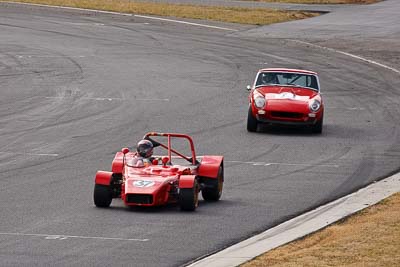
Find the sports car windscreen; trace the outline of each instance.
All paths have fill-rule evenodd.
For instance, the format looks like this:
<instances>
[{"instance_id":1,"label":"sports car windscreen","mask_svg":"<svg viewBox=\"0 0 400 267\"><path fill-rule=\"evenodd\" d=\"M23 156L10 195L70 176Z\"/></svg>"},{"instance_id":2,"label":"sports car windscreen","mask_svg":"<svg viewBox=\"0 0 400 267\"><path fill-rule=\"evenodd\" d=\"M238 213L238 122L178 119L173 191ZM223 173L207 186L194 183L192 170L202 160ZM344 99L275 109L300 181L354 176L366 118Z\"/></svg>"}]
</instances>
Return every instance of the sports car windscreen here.
<instances>
[{"instance_id":1,"label":"sports car windscreen","mask_svg":"<svg viewBox=\"0 0 400 267\"><path fill-rule=\"evenodd\" d=\"M256 87L266 85L270 85L297 86L309 88L319 91L318 82L316 76L312 75L305 74L299 73L295 73L273 72L263 72L258 75L256 82Z\"/></svg>"}]
</instances>

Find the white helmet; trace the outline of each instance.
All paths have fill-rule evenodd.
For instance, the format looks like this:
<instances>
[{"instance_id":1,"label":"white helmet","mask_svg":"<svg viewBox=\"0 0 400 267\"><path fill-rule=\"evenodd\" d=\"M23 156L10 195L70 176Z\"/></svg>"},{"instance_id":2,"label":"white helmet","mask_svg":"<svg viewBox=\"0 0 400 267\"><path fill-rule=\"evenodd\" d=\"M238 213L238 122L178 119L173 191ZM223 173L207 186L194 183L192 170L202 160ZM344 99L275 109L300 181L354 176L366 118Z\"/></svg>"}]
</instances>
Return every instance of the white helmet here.
<instances>
[{"instance_id":1,"label":"white helmet","mask_svg":"<svg viewBox=\"0 0 400 267\"><path fill-rule=\"evenodd\" d=\"M143 140L139 141L137 145L137 152L141 157L148 158L152 156L153 154L153 146L152 142L148 141L150 140Z\"/></svg>"}]
</instances>

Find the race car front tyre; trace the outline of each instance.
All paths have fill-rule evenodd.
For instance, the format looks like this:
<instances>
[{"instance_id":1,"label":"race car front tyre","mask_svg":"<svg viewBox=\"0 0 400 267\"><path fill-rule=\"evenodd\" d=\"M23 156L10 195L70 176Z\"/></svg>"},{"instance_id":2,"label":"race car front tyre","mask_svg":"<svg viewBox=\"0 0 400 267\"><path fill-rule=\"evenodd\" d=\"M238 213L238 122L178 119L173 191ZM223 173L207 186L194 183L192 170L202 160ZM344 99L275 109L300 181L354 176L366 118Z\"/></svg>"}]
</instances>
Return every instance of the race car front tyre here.
<instances>
[{"instance_id":1,"label":"race car front tyre","mask_svg":"<svg viewBox=\"0 0 400 267\"><path fill-rule=\"evenodd\" d=\"M318 133L318 134L322 133L323 123L323 116L314 126L313 124L312 132L314 133Z\"/></svg>"},{"instance_id":2,"label":"race car front tyre","mask_svg":"<svg viewBox=\"0 0 400 267\"><path fill-rule=\"evenodd\" d=\"M183 211L194 211L198 206L198 200L199 186L197 180L195 180L194 183L193 188L184 188L180 189L179 196L179 201L180 209Z\"/></svg>"},{"instance_id":3,"label":"race car front tyre","mask_svg":"<svg viewBox=\"0 0 400 267\"><path fill-rule=\"evenodd\" d=\"M95 184L94 191L94 204L98 207L109 207L112 201L112 192L109 186L103 185Z\"/></svg>"},{"instance_id":4,"label":"race car front tyre","mask_svg":"<svg viewBox=\"0 0 400 267\"><path fill-rule=\"evenodd\" d=\"M219 169L218 175L217 179L214 179L208 178L204 181L205 185L205 186L202 190L202 196L205 201L218 201L220 198L222 194L223 185L224 179L224 172L222 164Z\"/></svg>"},{"instance_id":5,"label":"race car front tyre","mask_svg":"<svg viewBox=\"0 0 400 267\"><path fill-rule=\"evenodd\" d=\"M251 106L250 106L248 111L247 126L247 131L250 132L256 132L257 130L258 121L257 120L255 117L253 117Z\"/></svg>"}]
</instances>

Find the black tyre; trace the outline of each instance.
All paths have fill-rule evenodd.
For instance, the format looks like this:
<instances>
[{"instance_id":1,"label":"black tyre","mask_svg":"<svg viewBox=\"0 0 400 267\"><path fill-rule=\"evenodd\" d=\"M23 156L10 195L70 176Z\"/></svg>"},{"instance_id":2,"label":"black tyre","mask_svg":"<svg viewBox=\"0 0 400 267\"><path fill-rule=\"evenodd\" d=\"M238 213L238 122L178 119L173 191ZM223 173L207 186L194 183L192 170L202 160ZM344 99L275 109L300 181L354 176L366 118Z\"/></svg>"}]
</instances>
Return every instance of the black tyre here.
<instances>
[{"instance_id":1,"label":"black tyre","mask_svg":"<svg viewBox=\"0 0 400 267\"><path fill-rule=\"evenodd\" d=\"M112 194L112 198L120 198L121 196L121 190L122 178L122 174L120 173L113 173L112 176L110 186L110 190Z\"/></svg>"},{"instance_id":2,"label":"black tyre","mask_svg":"<svg viewBox=\"0 0 400 267\"><path fill-rule=\"evenodd\" d=\"M257 119L253 117L252 110L250 106L248 111L247 126L247 131L251 132L255 132L257 131L257 127L258 123Z\"/></svg>"},{"instance_id":3,"label":"black tyre","mask_svg":"<svg viewBox=\"0 0 400 267\"><path fill-rule=\"evenodd\" d=\"M112 192L109 186L104 185L100 185L96 184L94 188L94 204L98 207L109 207L112 201Z\"/></svg>"},{"instance_id":4,"label":"black tyre","mask_svg":"<svg viewBox=\"0 0 400 267\"><path fill-rule=\"evenodd\" d=\"M180 189L179 196L179 204L182 211L194 211L198 206L198 200L199 186L197 180L196 181L195 179L193 188L186 188Z\"/></svg>"},{"instance_id":5,"label":"black tyre","mask_svg":"<svg viewBox=\"0 0 400 267\"><path fill-rule=\"evenodd\" d=\"M202 196L205 201L217 201L221 198L223 186L224 178L224 174L223 165L221 165L219 169L218 175L217 179L213 179L207 178L204 182L205 186L202 190Z\"/></svg>"},{"instance_id":6,"label":"black tyre","mask_svg":"<svg viewBox=\"0 0 400 267\"><path fill-rule=\"evenodd\" d=\"M322 133L323 125L323 116L316 124L312 126L312 132L315 133L319 134Z\"/></svg>"}]
</instances>

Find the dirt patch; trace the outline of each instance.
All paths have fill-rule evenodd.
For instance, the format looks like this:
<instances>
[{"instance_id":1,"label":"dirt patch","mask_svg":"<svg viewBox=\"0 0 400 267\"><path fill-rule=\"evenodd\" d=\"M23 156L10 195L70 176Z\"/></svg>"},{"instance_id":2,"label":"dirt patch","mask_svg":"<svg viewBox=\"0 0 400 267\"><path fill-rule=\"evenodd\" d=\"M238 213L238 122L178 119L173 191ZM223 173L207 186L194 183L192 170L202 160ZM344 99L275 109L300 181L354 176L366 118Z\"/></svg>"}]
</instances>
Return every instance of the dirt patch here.
<instances>
[{"instance_id":1,"label":"dirt patch","mask_svg":"<svg viewBox=\"0 0 400 267\"><path fill-rule=\"evenodd\" d=\"M20 0L15 2L32 3L39 4L63 6L81 8L102 10L137 14L184 18L208 20L233 23L257 25L264 25L313 17L319 15L319 13L298 11L290 11L262 8L243 8L233 7L211 6L205 6L181 4L153 3L147 2L135 2L127 0L94 0L90 1L86 0Z\"/></svg>"},{"instance_id":2,"label":"dirt patch","mask_svg":"<svg viewBox=\"0 0 400 267\"><path fill-rule=\"evenodd\" d=\"M400 259L400 192L391 197L342 221L304 238L273 250L241 266L246 267L271 266L385 266L398 266Z\"/></svg>"},{"instance_id":3,"label":"dirt patch","mask_svg":"<svg viewBox=\"0 0 400 267\"><path fill-rule=\"evenodd\" d=\"M370 4L380 2L383 0L242 0L245 1L264 2L284 3L288 3L305 4Z\"/></svg>"}]
</instances>

